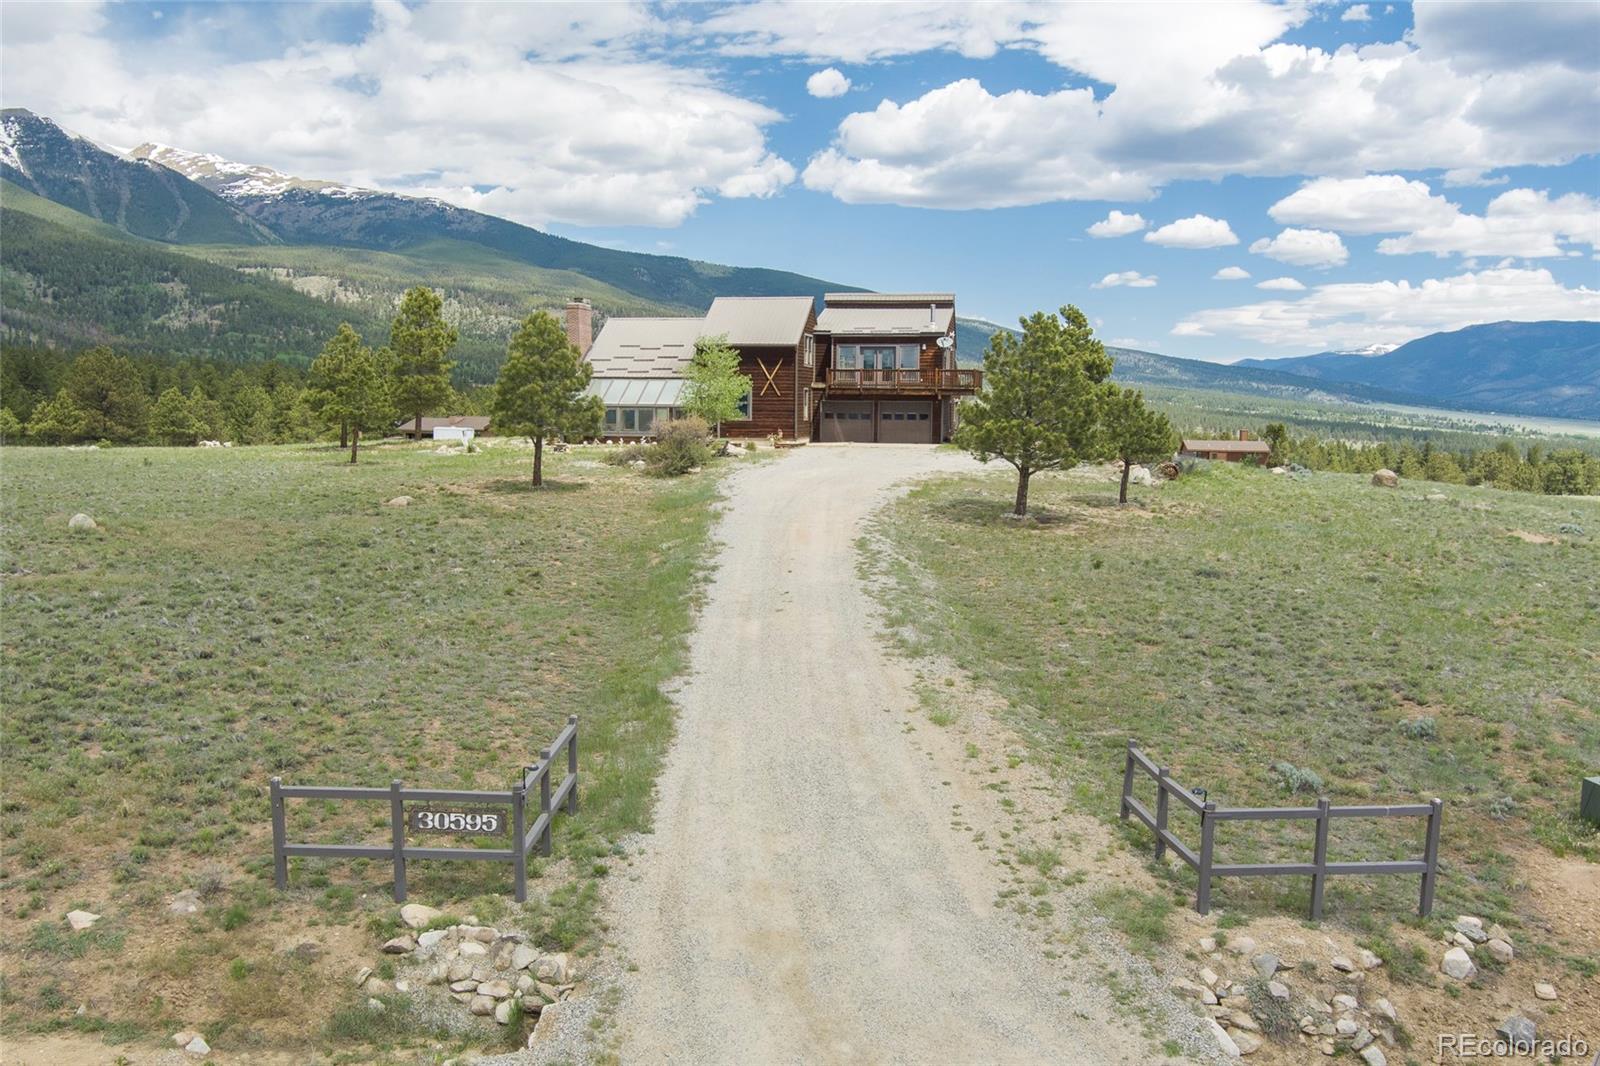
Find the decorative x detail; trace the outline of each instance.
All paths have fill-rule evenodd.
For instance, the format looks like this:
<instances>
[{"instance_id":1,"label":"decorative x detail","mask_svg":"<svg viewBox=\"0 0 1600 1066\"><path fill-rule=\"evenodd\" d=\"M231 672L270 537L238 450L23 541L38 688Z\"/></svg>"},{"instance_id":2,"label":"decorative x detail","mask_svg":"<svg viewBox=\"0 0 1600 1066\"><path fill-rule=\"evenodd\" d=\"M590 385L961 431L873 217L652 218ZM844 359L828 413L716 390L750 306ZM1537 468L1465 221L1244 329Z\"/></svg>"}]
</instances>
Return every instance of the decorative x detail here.
<instances>
[{"instance_id":1,"label":"decorative x detail","mask_svg":"<svg viewBox=\"0 0 1600 1066\"><path fill-rule=\"evenodd\" d=\"M781 367L781 361L775 363L773 367L769 369L761 359L757 358L757 363L764 377L758 396L766 395L769 385L774 394L781 397L782 393L776 376Z\"/></svg>"}]
</instances>

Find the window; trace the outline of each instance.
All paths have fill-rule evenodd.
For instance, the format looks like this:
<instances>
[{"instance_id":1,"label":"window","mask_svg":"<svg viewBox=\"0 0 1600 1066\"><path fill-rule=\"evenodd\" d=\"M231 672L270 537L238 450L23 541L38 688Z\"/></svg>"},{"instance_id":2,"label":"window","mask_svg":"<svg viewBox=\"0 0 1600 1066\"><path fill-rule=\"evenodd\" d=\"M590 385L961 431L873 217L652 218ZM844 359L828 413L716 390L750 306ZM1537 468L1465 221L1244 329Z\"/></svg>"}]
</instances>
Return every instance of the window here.
<instances>
[{"instance_id":1,"label":"window","mask_svg":"<svg viewBox=\"0 0 1600 1066\"><path fill-rule=\"evenodd\" d=\"M812 402L811 389L807 388L804 390L803 411L802 420L809 423L811 419L812 409Z\"/></svg>"},{"instance_id":2,"label":"window","mask_svg":"<svg viewBox=\"0 0 1600 1066\"><path fill-rule=\"evenodd\" d=\"M627 431L635 431L637 428L637 409L627 408L622 410L623 422L623 429Z\"/></svg>"},{"instance_id":3,"label":"window","mask_svg":"<svg viewBox=\"0 0 1600 1066\"><path fill-rule=\"evenodd\" d=\"M815 360L815 334L808 333L804 336L803 345L803 353L804 365L809 367L814 366Z\"/></svg>"},{"instance_id":4,"label":"window","mask_svg":"<svg viewBox=\"0 0 1600 1066\"><path fill-rule=\"evenodd\" d=\"M618 423L618 408L606 408L604 416L605 429L610 430L615 430Z\"/></svg>"},{"instance_id":5,"label":"window","mask_svg":"<svg viewBox=\"0 0 1600 1066\"><path fill-rule=\"evenodd\" d=\"M835 357L835 368L840 369L859 369L859 354L857 345L841 345L836 348Z\"/></svg>"},{"instance_id":6,"label":"window","mask_svg":"<svg viewBox=\"0 0 1600 1066\"><path fill-rule=\"evenodd\" d=\"M898 346L898 368L904 370L913 370L918 369L920 353L919 346L912 344Z\"/></svg>"},{"instance_id":7,"label":"window","mask_svg":"<svg viewBox=\"0 0 1600 1066\"><path fill-rule=\"evenodd\" d=\"M650 432L652 429L655 412L654 408L643 408L638 411L638 427L641 432L646 433Z\"/></svg>"},{"instance_id":8,"label":"window","mask_svg":"<svg viewBox=\"0 0 1600 1066\"><path fill-rule=\"evenodd\" d=\"M739 420L748 420L751 416L753 401L753 393L748 389L739 402L738 406L739 416Z\"/></svg>"}]
</instances>

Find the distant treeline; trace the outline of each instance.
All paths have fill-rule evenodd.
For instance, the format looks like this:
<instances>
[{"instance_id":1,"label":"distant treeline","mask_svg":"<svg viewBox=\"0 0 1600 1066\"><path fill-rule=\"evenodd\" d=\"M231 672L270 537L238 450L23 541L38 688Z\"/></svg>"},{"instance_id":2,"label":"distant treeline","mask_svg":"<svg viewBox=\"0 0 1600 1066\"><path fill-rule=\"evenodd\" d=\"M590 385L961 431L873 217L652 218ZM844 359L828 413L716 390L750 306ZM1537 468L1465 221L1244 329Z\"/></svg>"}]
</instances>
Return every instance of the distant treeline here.
<instances>
[{"instance_id":1,"label":"distant treeline","mask_svg":"<svg viewBox=\"0 0 1600 1066\"><path fill-rule=\"evenodd\" d=\"M174 358L157 355L124 355L102 346L75 353L27 347L4 347L0 349L0 440L10 443L64 444L105 441L118 444L193 444L201 440L231 441L240 444L290 443L338 438L339 427L320 420L308 393L305 367L279 359L222 362L195 357ZM487 389L459 390L445 407L449 414L483 414Z\"/></svg>"},{"instance_id":2,"label":"distant treeline","mask_svg":"<svg viewBox=\"0 0 1600 1066\"><path fill-rule=\"evenodd\" d=\"M1451 450L1430 441L1381 441L1365 443L1321 439L1314 435L1292 436L1281 422L1267 425L1261 436L1273 450L1269 461L1277 465L1294 463L1313 470L1359 473L1390 469L1404 478L1553 494L1600 495L1600 457L1575 448L1548 450L1538 442L1520 446L1513 440L1503 440L1488 448Z\"/></svg>"}]
</instances>

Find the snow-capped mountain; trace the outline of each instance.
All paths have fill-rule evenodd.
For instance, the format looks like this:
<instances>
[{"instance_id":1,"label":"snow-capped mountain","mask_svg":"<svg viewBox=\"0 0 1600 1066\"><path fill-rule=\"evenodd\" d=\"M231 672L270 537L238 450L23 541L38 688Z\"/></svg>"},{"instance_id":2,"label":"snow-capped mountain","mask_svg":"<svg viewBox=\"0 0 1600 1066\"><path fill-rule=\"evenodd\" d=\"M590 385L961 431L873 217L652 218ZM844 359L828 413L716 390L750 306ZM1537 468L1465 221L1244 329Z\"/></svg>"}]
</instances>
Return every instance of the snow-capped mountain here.
<instances>
[{"instance_id":1,"label":"snow-capped mountain","mask_svg":"<svg viewBox=\"0 0 1600 1066\"><path fill-rule=\"evenodd\" d=\"M128 152L127 158L155 163L182 175L227 199L235 201L281 196L291 191L300 190L344 197L382 195L373 191L335 182L296 178L263 165L234 162L216 154L194 152L155 142L146 142Z\"/></svg>"},{"instance_id":2,"label":"snow-capped mountain","mask_svg":"<svg viewBox=\"0 0 1600 1066\"><path fill-rule=\"evenodd\" d=\"M1338 350L1328 354L1362 356L1367 357L1385 355L1400 346L1396 344L1375 343L1360 347Z\"/></svg>"}]
</instances>

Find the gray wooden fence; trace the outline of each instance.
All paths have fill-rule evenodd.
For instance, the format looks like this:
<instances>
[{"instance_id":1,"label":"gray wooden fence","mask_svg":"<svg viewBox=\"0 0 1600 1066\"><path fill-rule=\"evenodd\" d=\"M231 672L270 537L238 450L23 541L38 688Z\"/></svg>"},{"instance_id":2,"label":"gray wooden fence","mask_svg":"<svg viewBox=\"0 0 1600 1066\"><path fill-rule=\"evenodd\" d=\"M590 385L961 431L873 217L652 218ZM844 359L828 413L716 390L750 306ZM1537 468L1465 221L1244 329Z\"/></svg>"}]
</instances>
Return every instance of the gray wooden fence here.
<instances>
[{"instance_id":1,"label":"gray wooden fence","mask_svg":"<svg viewBox=\"0 0 1600 1066\"><path fill-rule=\"evenodd\" d=\"M1202 800L1172 779L1166 766L1157 766L1139 749L1135 741L1129 739L1122 787L1121 819L1134 815L1156 834L1155 857L1161 859L1169 847L1198 874L1196 910L1203 915L1210 911L1212 879L1222 876L1308 876L1312 878L1311 916L1314 920L1322 917L1325 881L1331 875L1419 874L1421 878L1418 912L1425 917L1431 912L1437 879L1442 800L1436 798L1425 804L1386 806L1335 806L1322 797L1313 808L1226 808ZM1313 820L1317 822L1312 862L1304 863L1254 864L1225 864L1214 861L1214 835L1218 822L1267 820ZM1426 821L1424 856L1416 860L1363 862L1330 862L1327 857L1330 823L1337 818L1425 817ZM1187 847L1168 829L1170 797L1200 816L1200 846L1198 852ZM1136 773L1143 771L1157 786L1156 809L1153 815L1133 794Z\"/></svg>"},{"instance_id":2,"label":"gray wooden fence","mask_svg":"<svg viewBox=\"0 0 1600 1066\"><path fill-rule=\"evenodd\" d=\"M288 883L288 858L295 856L352 859L388 859L393 865L395 902L406 901L406 864L412 860L434 859L503 862L513 864L515 900L526 901L527 856L536 845L541 855L551 854L551 828L555 812L564 809L570 816L578 812L578 719L571 715L564 729L533 766L525 766L519 782L508 791L407 788L397 778L386 788L285 786L279 777L271 778L271 808L276 888L285 889ZM392 840L386 845L331 845L287 842L285 802L294 799L389 801ZM417 847L406 845L406 804L435 802L509 806L511 848L475 848ZM552 787L551 771L556 755L565 749L566 772L560 784ZM528 825L529 796L537 788L538 816Z\"/></svg>"}]
</instances>

